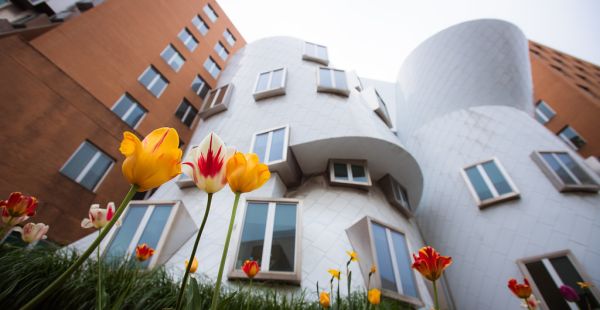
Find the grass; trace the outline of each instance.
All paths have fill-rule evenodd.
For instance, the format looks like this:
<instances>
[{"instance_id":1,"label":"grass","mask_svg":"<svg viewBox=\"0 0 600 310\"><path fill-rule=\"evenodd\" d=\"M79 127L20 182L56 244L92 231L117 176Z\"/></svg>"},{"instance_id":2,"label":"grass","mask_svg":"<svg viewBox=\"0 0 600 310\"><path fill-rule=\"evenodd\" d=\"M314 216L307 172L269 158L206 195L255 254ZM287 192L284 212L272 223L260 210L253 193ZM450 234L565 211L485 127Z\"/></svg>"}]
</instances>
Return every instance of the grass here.
<instances>
[{"instance_id":1,"label":"grass","mask_svg":"<svg viewBox=\"0 0 600 310\"><path fill-rule=\"evenodd\" d=\"M0 249L0 309L15 309L23 305L54 280L77 259L77 252L59 251L51 248L27 250L4 244ZM106 293L104 299L108 301L104 309L157 309L174 308L179 285L162 267L151 270L142 270L136 267L136 261L114 261L103 264L104 276L103 281ZM234 284L221 292L219 309L320 309L315 291L301 293L293 295L274 290L274 285L255 283L251 291L241 284L237 289ZM49 297L38 309L95 309L97 275L97 262L89 259L61 289ZM186 293L187 309L209 309L213 290L213 283L193 280L190 284ZM339 309L365 309L366 301L364 292L354 294L349 298L345 298ZM410 309L407 305L384 299L377 309Z\"/></svg>"}]
</instances>

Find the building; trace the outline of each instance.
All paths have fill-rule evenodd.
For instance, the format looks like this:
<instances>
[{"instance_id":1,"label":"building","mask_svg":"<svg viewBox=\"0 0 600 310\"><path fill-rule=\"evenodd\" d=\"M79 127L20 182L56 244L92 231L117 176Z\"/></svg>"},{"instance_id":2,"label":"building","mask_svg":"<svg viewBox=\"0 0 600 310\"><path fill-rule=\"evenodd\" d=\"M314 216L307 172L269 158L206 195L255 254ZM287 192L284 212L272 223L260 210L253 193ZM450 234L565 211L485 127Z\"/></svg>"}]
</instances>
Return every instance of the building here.
<instances>
[{"instance_id":1,"label":"building","mask_svg":"<svg viewBox=\"0 0 600 310\"><path fill-rule=\"evenodd\" d=\"M142 137L157 127L174 127L179 132L182 146L188 143L199 118L227 92L214 91L217 78L226 65L229 55L245 45L245 41L215 1L179 1L177 6L166 0L150 1L132 0L128 1L107 1L63 23L41 28L29 28L0 35L0 98L4 98L0 112L7 121L1 138L4 151L0 171L4 176L0 182L0 196L5 197L12 191L21 191L39 198L40 204L35 220L50 225L49 238L54 242L66 244L86 235L88 231L76 229L92 203L119 202L129 187L120 170L122 156L117 149L124 131L129 130ZM148 198L151 193L142 194L137 199Z\"/></svg>"},{"instance_id":2,"label":"building","mask_svg":"<svg viewBox=\"0 0 600 310\"><path fill-rule=\"evenodd\" d=\"M371 263L379 267L370 287L381 287L384 295L426 309L432 307L431 287L410 268L410 254L427 244L454 258L442 285L445 308L464 309L518 309L520 301L506 289L507 279L527 277L532 281L535 295L551 310L569 307L558 293L558 286L584 280L594 283L592 301L599 301L600 270L599 179L577 153L533 118L535 111L527 40L518 27L500 20L479 20L458 24L433 35L414 50L404 62L394 83L361 78L346 68L335 68L325 45L288 37L267 38L248 44L232 56L215 89L227 89L228 95L214 105L188 142L188 149L213 131L240 151L257 153L273 172L271 180L257 191L242 196L226 264L226 279L241 279L240 263L250 257L261 261L262 269L258 279L271 281L287 292L313 291L317 282L326 287L329 268L344 268L347 250L354 249L362 259L351 267L355 289L364 288ZM109 256L129 255L138 243L147 243L156 249L156 255L145 264L150 267L164 264L177 275L183 274L183 262L189 255L208 198L183 175L161 186L150 200L133 202L123 218L123 225L106 238L100 248ZM197 253L199 272L215 279L234 197L226 188L213 197L213 206ZM82 249L94 239L93 234L73 244Z\"/></svg>"}]
</instances>

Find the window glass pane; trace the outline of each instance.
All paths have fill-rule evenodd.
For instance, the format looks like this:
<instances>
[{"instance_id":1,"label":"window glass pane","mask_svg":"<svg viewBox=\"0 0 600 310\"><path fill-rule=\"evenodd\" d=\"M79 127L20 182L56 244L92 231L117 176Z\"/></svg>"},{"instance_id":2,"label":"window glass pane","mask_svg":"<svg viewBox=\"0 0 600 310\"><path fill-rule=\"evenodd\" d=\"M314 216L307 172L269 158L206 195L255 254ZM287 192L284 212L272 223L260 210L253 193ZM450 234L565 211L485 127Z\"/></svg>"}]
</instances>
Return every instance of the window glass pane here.
<instances>
[{"instance_id":1,"label":"window glass pane","mask_svg":"<svg viewBox=\"0 0 600 310\"><path fill-rule=\"evenodd\" d=\"M195 26L202 35L206 35L208 31L209 28L208 27L205 23L199 16L195 16L192 21Z\"/></svg>"},{"instance_id":2,"label":"window glass pane","mask_svg":"<svg viewBox=\"0 0 600 310\"><path fill-rule=\"evenodd\" d=\"M294 271L295 242L296 234L296 204L289 204L277 203L276 206L271 253L269 268L270 271Z\"/></svg>"},{"instance_id":3,"label":"window glass pane","mask_svg":"<svg viewBox=\"0 0 600 310\"><path fill-rule=\"evenodd\" d=\"M535 262L524 264L530 273L544 300L547 304L550 310L557 310L570 309L566 302L560 293L558 288L542 262L543 261L537 261Z\"/></svg>"},{"instance_id":4,"label":"window glass pane","mask_svg":"<svg viewBox=\"0 0 600 310\"><path fill-rule=\"evenodd\" d=\"M402 203L401 190L400 186L399 185L396 181L392 180L392 190L395 200Z\"/></svg>"},{"instance_id":5,"label":"window glass pane","mask_svg":"<svg viewBox=\"0 0 600 310\"><path fill-rule=\"evenodd\" d=\"M61 172L69 177L74 180L78 177L80 173L96 153L98 150L88 142L84 142L77 152L69 161L61 171Z\"/></svg>"},{"instance_id":6,"label":"window glass pane","mask_svg":"<svg viewBox=\"0 0 600 310\"><path fill-rule=\"evenodd\" d=\"M156 205L150 217L138 242L138 244L142 244L146 243L150 248L156 249L159 241L168 219L173 206L169 204L163 205ZM150 260L148 260L144 262L141 264L145 267L149 264Z\"/></svg>"},{"instance_id":7,"label":"window glass pane","mask_svg":"<svg viewBox=\"0 0 600 310\"><path fill-rule=\"evenodd\" d=\"M145 113L146 111L136 104L135 106L125 120L126 123L133 127L136 125Z\"/></svg>"},{"instance_id":8,"label":"window glass pane","mask_svg":"<svg viewBox=\"0 0 600 310\"><path fill-rule=\"evenodd\" d=\"M183 120L182 120L184 124L185 124L189 127L191 126L198 112L194 107L190 107L189 111Z\"/></svg>"},{"instance_id":9,"label":"window glass pane","mask_svg":"<svg viewBox=\"0 0 600 310\"><path fill-rule=\"evenodd\" d=\"M315 55L319 58L326 60L328 59L327 51L326 47L320 46L316 46L317 50L317 55Z\"/></svg>"},{"instance_id":10,"label":"window glass pane","mask_svg":"<svg viewBox=\"0 0 600 310\"><path fill-rule=\"evenodd\" d=\"M476 165L467 169L466 170L467 175L479 198L482 201L493 197L492 193L488 188L484 180L478 170Z\"/></svg>"},{"instance_id":11,"label":"window glass pane","mask_svg":"<svg viewBox=\"0 0 600 310\"><path fill-rule=\"evenodd\" d=\"M283 159L285 137L285 133L286 129L284 128L280 128L282 129L275 130L272 135L271 146L269 154L269 160L267 161L271 162Z\"/></svg>"},{"instance_id":12,"label":"window glass pane","mask_svg":"<svg viewBox=\"0 0 600 310\"><path fill-rule=\"evenodd\" d=\"M575 267L571 262L569 258L565 256L558 257L549 259L552 265L563 282L565 284L570 286L575 289L580 296L586 293L586 297L591 301L592 307L590 308L595 309L600 305L594 296L581 289L577 283L578 282L584 282L584 280L577 271ZM580 309L587 309L587 305L583 298L578 304Z\"/></svg>"},{"instance_id":13,"label":"window glass pane","mask_svg":"<svg viewBox=\"0 0 600 310\"><path fill-rule=\"evenodd\" d=\"M333 165L334 171L334 175L335 179L348 180L348 176L347 165L344 163L334 163Z\"/></svg>"},{"instance_id":14,"label":"window glass pane","mask_svg":"<svg viewBox=\"0 0 600 310\"><path fill-rule=\"evenodd\" d=\"M165 89L168 83L161 75L152 86L150 89L151 92L157 97L159 97L164 89Z\"/></svg>"},{"instance_id":15,"label":"window glass pane","mask_svg":"<svg viewBox=\"0 0 600 310\"><path fill-rule=\"evenodd\" d=\"M548 121L541 116L539 111L535 113L535 118L538 122L542 124L546 124Z\"/></svg>"},{"instance_id":16,"label":"window glass pane","mask_svg":"<svg viewBox=\"0 0 600 310\"><path fill-rule=\"evenodd\" d=\"M260 162L265 162L265 156L268 137L268 131L267 133L257 134L255 140L254 145L253 152L256 153L259 158Z\"/></svg>"},{"instance_id":17,"label":"window glass pane","mask_svg":"<svg viewBox=\"0 0 600 310\"><path fill-rule=\"evenodd\" d=\"M411 259L409 255L404 235L394 231L391 231L392 239L396 256L396 260L399 270L402 287L403 294L410 296L417 297L417 291L413 276L411 265Z\"/></svg>"},{"instance_id":18,"label":"window glass pane","mask_svg":"<svg viewBox=\"0 0 600 310\"><path fill-rule=\"evenodd\" d=\"M175 115L180 119L182 119L189 106L189 103L184 99L181 103L176 111Z\"/></svg>"},{"instance_id":19,"label":"window glass pane","mask_svg":"<svg viewBox=\"0 0 600 310\"><path fill-rule=\"evenodd\" d=\"M562 181L563 183L568 184L577 184L576 182L567 172L558 162L551 153L540 153L542 157L550 167L559 177Z\"/></svg>"},{"instance_id":20,"label":"window glass pane","mask_svg":"<svg viewBox=\"0 0 600 310\"><path fill-rule=\"evenodd\" d=\"M186 46L190 51L194 51L198 44L198 42L192 37L191 37L186 44Z\"/></svg>"},{"instance_id":21,"label":"window glass pane","mask_svg":"<svg viewBox=\"0 0 600 310\"><path fill-rule=\"evenodd\" d=\"M492 160L488 162L482 164L482 165L486 173L496 189L499 195L502 195L507 193L514 192L496 165Z\"/></svg>"},{"instance_id":22,"label":"window glass pane","mask_svg":"<svg viewBox=\"0 0 600 310\"><path fill-rule=\"evenodd\" d=\"M258 261L261 266L262 264L262 256L268 208L268 203L248 203L240 245L238 257L236 263L236 268L240 268L245 260L249 259L253 259Z\"/></svg>"},{"instance_id":23,"label":"window glass pane","mask_svg":"<svg viewBox=\"0 0 600 310\"><path fill-rule=\"evenodd\" d=\"M182 56L178 53L176 53L176 55L171 61L170 66L176 71L177 71L181 68L185 61Z\"/></svg>"},{"instance_id":24,"label":"window glass pane","mask_svg":"<svg viewBox=\"0 0 600 310\"><path fill-rule=\"evenodd\" d=\"M128 207L128 210L120 227L118 227L114 237L108 247L106 256L121 259L125 254L140 223L142 218L146 211L147 207L146 205L133 205Z\"/></svg>"},{"instance_id":25,"label":"window glass pane","mask_svg":"<svg viewBox=\"0 0 600 310\"><path fill-rule=\"evenodd\" d=\"M112 163L112 159L101 152L99 157L89 170L87 172L81 181L80 184L89 189L93 190L105 173Z\"/></svg>"},{"instance_id":26,"label":"window glass pane","mask_svg":"<svg viewBox=\"0 0 600 310\"><path fill-rule=\"evenodd\" d=\"M359 165L351 165L351 169L352 173L353 181L360 182L368 182L366 175L366 173L364 167Z\"/></svg>"},{"instance_id":27,"label":"window glass pane","mask_svg":"<svg viewBox=\"0 0 600 310\"><path fill-rule=\"evenodd\" d=\"M333 69L336 87L338 89L347 89L346 76L344 71L334 70Z\"/></svg>"},{"instance_id":28,"label":"window glass pane","mask_svg":"<svg viewBox=\"0 0 600 310\"><path fill-rule=\"evenodd\" d=\"M382 288L385 289L397 292L398 291L394 274L390 251L387 239L386 232L385 228L377 224L373 223L372 226L373 236L376 254L377 256L377 267L379 274L381 278Z\"/></svg>"},{"instance_id":29,"label":"window glass pane","mask_svg":"<svg viewBox=\"0 0 600 310\"><path fill-rule=\"evenodd\" d=\"M214 11L211 6L207 4L203 9L205 13L209 18L212 22L215 22L218 16L217 15Z\"/></svg>"},{"instance_id":30,"label":"window glass pane","mask_svg":"<svg viewBox=\"0 0 600 310\"><path fill-rule=\"evenodd\" d=\"M119 100L113 108L113 112L117 115L122 118L126 113L129 109L133 103L130 98L126 95L123 95Z\"/></svg>"},{"instance_id":31,"label":"window glass pane","mask_svg":"<svg viewBox=\"0 0 600 310\"><path fill-rule=\"evenodd\" d=\"M226 30L225 30L224 34L223 34L226 40L230 46L233 46L235 43L235 39L228 29Z\"/></svg>"},{"instance_id":32,"label":"window glass pane","mask_svg":"<svg viewBox=\"0 0 600 310\"><path fill-rule=\"evenodd\" d=\"M141 83L147 87L148 87L154 78L158 73L151 67L149 67L142 76L139 80L140 82Z\"/></svg>"},{"instance_id":33,"label":"window glass pane","mask_svg":"<svg viewBox=\"0 0 600 310\"><path fill-rule=\"evenodd\" d=\"M256 92L259 92L264 91L268 89L268 84L269 80L270 72L264 72L266 73L261 73L259 76L256 88Z\"/></svg>"},{"instance_id":34,"label":"window glass pane","mask_svg":"<svg viewBox=\"0 0 600 310\"><path fill-rule=\"evenodd\" d=\"M547 119L551 119L555 114L556 113L552 112L544 101L540 101L540 102L537 106L537 108L542 114L546 116Z\"/></svg>"},{"instance_id":35,"label":"window glass pane","mask_svg":"<svg viewBox=\"0 0 600 310\"><path fill-rule=\"evenodd\" d=\"M282 85L283 81L283 69L281 69L273 71L272 80L271 79L270 89L274 89L284 86Z\"/></svg>"},{"instance_id":36,"label":"window glass pane","mask_svg":"<svg viewBox=\"0 0 600 310\"><path fill-rule=\"evenodd\" d=\"M161 54L161 56L165 62L169 63L169 62L171 58L176 52L174 48L170 45L168 45L166 49Z\"/></svg>"},{"instance_id":37,"label":"window glass pane","mask_svg":"<svg viewBox=\"0 0 600 310\"><path fill-rule=\"evenodd\" d=\"M557 156L562 163L584 184L596 184L586 172L575 162L569 154L565 153L556 153Z\"/></svg>"},{"instance_id":38,"label":"window glass pane","mask_svg":"<svg viewBox=\"0 0 600 310\"><path fill-rule=\"evenodd\" d=\"M178 34L178 38L185 44L190 36L185 28Z\"/></svg>"},{"instance_id":39,"label":"window glass pane","mask_svg":"<svg viewBox=\"0 0 600 310\"><path fill-rule=\"evenodd\" d=\"M577 149L580 148L585 145L585 141L569 126L567 126L558 134L564 139L571 142Z\"/></svg>"},{"instance_id":40,"label":"window glass pane","mask_svg":"<svg viewBox=\"0 0 600 310\"><path fill-rule=\"evenodd\" d=\"M330 75L330 70L325 68L319 68L319 80L320 86L325 87L331 88L333 86Z\"/></svg>"}]
</instances>

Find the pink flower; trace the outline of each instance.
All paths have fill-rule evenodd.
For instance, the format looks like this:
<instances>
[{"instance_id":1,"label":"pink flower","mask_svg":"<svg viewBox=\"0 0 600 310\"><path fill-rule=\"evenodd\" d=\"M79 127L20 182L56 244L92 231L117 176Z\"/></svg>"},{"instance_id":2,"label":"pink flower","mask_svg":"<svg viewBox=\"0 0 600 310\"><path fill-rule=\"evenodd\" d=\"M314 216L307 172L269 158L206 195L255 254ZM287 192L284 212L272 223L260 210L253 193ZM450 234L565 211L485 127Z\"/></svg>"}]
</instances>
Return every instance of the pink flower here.
<instances>
[{"instance_id":1,"label":"pink flower","mask_svg":"<svg viewBox=\"0 0 600 310\"><path fill-rule=\"evenodd\" d=\"M101 228L105 226L110 222L114 215L115 211L115 206L113 202L109 202L106 209L102 209L99 204L95 204L91 205L88 215L88 218L82 219L81 226L84 228L90 228L94 227L97 229Z\"/></svg>"},{"instance_id":2,"label":"pink flower","mask_svg":"<svg viewBox=\"0 0 600 310\"><path fill-rule=\"evenodd\" d=\"M570 302L577 302L581 299L575 289L570 286L566 285L562 285L559 289L559 290L561 294L565 299L566 300Z\"/></svg>"},{"instance_id":3,"label":"pink flower","mask_svg":"<svg viewBox=\"0 0 600 310\"><path fill-rule=\"evenodd\" d=\"M49 231L49 226L42 223L35 224L33 223L27 223L22 229L22 240L28 243L33 243L38 241L42 239L46 239L47 237L45 234Z\"/></svg>"}]
</instances>

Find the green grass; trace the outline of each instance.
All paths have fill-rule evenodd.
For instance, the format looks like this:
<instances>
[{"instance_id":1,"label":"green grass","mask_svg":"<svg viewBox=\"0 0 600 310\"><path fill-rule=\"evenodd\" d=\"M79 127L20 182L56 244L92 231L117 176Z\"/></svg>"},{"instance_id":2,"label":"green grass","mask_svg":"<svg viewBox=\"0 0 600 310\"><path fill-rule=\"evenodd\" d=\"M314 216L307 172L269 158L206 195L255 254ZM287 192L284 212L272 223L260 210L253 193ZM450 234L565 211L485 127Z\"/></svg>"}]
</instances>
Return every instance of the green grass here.
<instances>
[{"instance_id":1,"label":"green grass","mask_svg":"<svg viewBox=\"0 0 600 310\"><path fill-rule=\"evenodd\" d=\"M36 249L28 251L5 244L0 247L0 309L15 309L23 305L54 280L77 259L77 253L52 249ZM151 270L142 270L135 267L136 261L115 261L103 265L104 275L103 282L108 302L104 309L157 309L174 308L179 286L162 267ZM255 283L251 291L244 285L231 285L229 289L224 289L220 298L220 309L319 309L316 291L307 291L297 294L282 293L273 289L274 285ZM62 288L48 298L36 309L95 309L97 276L97 263L93 260L88 260ZM185 307L191 309L209 309L214 284L206 281L192 281L186 294L186 303L193 303L199 306ZM340 309L363 309L366 304L364 293L354 293L351 298L344 299ZM411 309L405 305L384 299L378 309Z\"/></svg>"}]
</instances>

